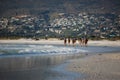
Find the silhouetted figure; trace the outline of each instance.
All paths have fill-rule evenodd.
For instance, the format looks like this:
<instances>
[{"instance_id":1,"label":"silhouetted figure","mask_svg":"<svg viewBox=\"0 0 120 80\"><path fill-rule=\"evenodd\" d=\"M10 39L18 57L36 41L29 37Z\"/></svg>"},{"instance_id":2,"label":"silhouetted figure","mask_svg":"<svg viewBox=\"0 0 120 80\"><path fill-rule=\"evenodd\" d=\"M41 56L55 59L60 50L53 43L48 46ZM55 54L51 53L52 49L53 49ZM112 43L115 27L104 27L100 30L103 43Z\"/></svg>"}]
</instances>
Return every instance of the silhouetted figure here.
<instances>
[{"instance_id":1,"label":"silhouetted figure","mask_svg":"<svg viewBox=\"0 0 120 80\"><path fill-rule=\"evenodd\" d=\"M69 46L71 41L70 38L68 38L68 42Z\"/></svg>"},{"instance_id":2,"label":"silhouetted figure","mask_svg":"<svg viewBox=\"0 0 120 80\"><path fill-rule=\"evenodd\" d=\"M86 38L85 37L84 42L84 43L87 48L88 39Z\"/></svg>"},{"instance_id":3,"label":"silhouetted figure","mask_svg":"<svg viewBox=\"0 0 120 80\"><path fill-rule=\"evenodd\" d=\"M75 43L76 45L77 38L75 38Z\"/></svg>"},{"instance_id":4,"label":"silhouetted figure","mask_svg":"<svg viewBox=\"0 0 120 80\"><path fill-rule=\"evenodd\" d=\"M67 40L68 39L64 38L64 44L66 47Z\"/></svg>"},{"instance_id":5,"label":"silhouetted figure","mask_svg":"<svg viewBox=\"0 0 120 80\"><path fill-rule=\"evenodd\" d=\"M73 38L72 41L73 46L75 46L76 40L77 39Z\"/></svg>"}]
</instances>

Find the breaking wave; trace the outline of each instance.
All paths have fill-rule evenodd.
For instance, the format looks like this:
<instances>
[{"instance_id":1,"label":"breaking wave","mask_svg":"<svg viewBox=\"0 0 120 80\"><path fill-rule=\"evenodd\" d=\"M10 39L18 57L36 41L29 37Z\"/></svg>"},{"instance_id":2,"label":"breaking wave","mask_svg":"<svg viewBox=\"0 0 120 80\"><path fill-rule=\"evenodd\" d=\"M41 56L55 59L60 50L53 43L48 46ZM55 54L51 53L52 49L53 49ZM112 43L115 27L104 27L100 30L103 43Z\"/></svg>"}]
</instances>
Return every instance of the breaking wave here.
<instances>
[{"instance_id":1,"label":"breaking wave","mask_svg":"<svg viewBox=\"0 0 120 80\"><path fill-rule=\"evenodd\" d=\"M0 54L2 50L2 54L5 53L12 53L23 54L27 54L25 53L30 54L69 54L76 53L85 52L89 52L87 50L83 50L78 47L66 46L62 46L48 45L22 45L16 44L18 45L0 45Z\"/></svg>"}]
</instances>

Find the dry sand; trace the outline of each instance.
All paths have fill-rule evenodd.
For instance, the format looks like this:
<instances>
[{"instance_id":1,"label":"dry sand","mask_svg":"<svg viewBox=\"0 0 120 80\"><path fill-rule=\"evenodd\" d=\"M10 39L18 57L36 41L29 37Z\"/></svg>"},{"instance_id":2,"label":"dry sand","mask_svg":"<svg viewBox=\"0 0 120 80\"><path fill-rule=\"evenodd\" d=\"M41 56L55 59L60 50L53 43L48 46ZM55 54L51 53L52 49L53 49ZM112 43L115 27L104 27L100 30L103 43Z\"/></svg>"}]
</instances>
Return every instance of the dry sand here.
<instances>
[{"instance_id":1,"label":"dry sand","mask_svg":"<svg viewBox=\"0 0 120 80\"><path fill-rule=\"evenodd\" d=\"M67 66L66 69L70 71L81 73L85 74L87 76L83 79L76 79L79 80L120 80L120 53L112 53L108 54L100 54L84 57L86 58L75 59L71 61L70 62Z\"/></svg>"},{"instance_id":2,"label":"dry sand","mask_svg":"<svg viewBox=\"0 0 120 80\"><path fill-rule=\"evenodd\" d=\"M120 40L115 41L103 40L99 40L97 41L90 41L89 40L88 45L97 46L120 46Z\"/></svg>"},{"instance_id":3,"label":"dry sand","mask_svg":"<svg viewBox=\"0 0 120 80\"><path fill-rule=\"evenodd\" d=\"M24 44L63 44L63 41L62 40L54 39L45 40L43 39L38 40L28 39L19 39L17 40L0 40L0 43L11 43Z\"/></svg>"},{"instance_id":4,"label":"dry sand","mask_svg":"<svg viewBox=\"0 0 120 80\"><path fill-rule=\"evenodd\" d=\"M0 40L0 43L15 43L22 44L20 43L27 44L62 44L63 46L64 42L63 40L60 40L52 38L52 39L45 40L43 39L37 40L29 39L25 39L11 40ZM95 41L89 40L88 42L88 46L120 46L120 40L115 41L111 41L105 40ZM78 43L79 42L75 43L78 44ZM72 43L71 42L71 44L72 44Z\"/></svg>"}]
</instances>

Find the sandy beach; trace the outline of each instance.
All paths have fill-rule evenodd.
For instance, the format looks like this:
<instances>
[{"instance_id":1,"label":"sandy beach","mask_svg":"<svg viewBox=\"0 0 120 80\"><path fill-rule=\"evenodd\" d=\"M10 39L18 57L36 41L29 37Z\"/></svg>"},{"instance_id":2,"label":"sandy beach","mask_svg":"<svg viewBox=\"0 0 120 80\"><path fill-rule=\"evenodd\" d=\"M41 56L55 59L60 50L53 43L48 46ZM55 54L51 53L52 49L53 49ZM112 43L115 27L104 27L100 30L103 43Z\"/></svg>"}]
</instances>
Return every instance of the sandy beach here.
<instances>
[{"instance_id":1,"label":"sandy beach","mask_svg":"<svg viewBox=\"0 0 120 80\"><path fill-rule=\"evenodd\" d=\"M64 41L62 40L57 39L53 38L46 40L42 39L35 41L37 40L29 39L25 39L11 40L0 40L0 43L11 43L24 44L58 44L59 46L59 44L63 45L64 43ZM94 40L89 40L88 43L88 47L89 45L92 46L120 46L120 40L114 41L104 40L100 40L96 41L98 40L92 41ZM78 44L78 42L75 43ZM72 44L72 43L71 42L71 44Z\"/></svg>"},{"instance_id":2,"label":"sandy beach","mask_svg":"<svg viewBox=\"0 0 120 80\"><path fill-rule=\"evenodd\" d=\"M72 60L69 61L69 63L65 69L69 71L80 73L87 75L83 78L79 78L75 80L120 80L120 52L114 53L114 52L112 53L97 54L93 55L89 56L90 55L86 55L86 57ZM116 46L114 47L120 46L120 41L110 41L105 40L101 41L89 41L89 43L87 44L94 46Z\"/></svg>"},{"instance_id":3,"label":"sandy beach","mask_svg":"<svg viewBox=\"0 0 120 80\"><path fill-rule=\"evenodd\" d=\"M45 40L45 39L36 40L30 39L19 39L17 40L0 40L0 43L9 43L13 44L11 43L24 44L63 44L63 41L62 40L54 39Z\"/></svg>"},{"instance_id":4,"label":"sandy beach","mask_svg":"<svg viewBox=\"0 0 120 80\"><path fill-rule=\"evenodd\" d=\"M81 73L85 74L87 76L83 78L85 79L76 79L79 80L119 80L120 78L120 53L108 53L110 54L105 54L99 55L101 54L97 55L89 56L84 58L71 60L69 65L67 65L66 69L70 71Z\"/></svg>"},{"instance_id":5,"label":"sandy beach","mask_svg":"<svg viewBox=\"0 0 120 80\"><path fill-rule=\"evenodd\" d=\"M67 64L64 68L66 71L86 75L83 77L75 78L74 80L120 80L120 52L113 52L111 53L102 53L104 54L99 53L90 55L88 54L83 54L86 56L82 57L76 58L68 60L68 62L64 64ZM50 44L64 45L63 42L63 40L54 39L44 40L39 40L37 41L29 39L21 39L17 40L0 40L0 44L8 43L13 44L11 43L24 44ZM90 45L91 46L101 46L120 47L120 40L116 41L101 40L99 41L91 41L91 39L88 43L88 49ZM34 66L36 62L37 61L38 61L38 63L36 65L39 67L38 64L40 65L39 63L40 58L38 56L37 60L33 57L34 58L25 58L25 64L24 62L26 68L32 66ZM55 63L58 61L59 62L64 59L65 56L61 55L61 56L55 58L53 57L46 60L46 66L48 66L48 61L49 63L50 64L54 64L51 62L56 62ZM28 70L28 73L25 72L26 76L27 75L29 76L22 79L23 80L24 80L29 77L33 75L33 73L39 75L39 71L30 72ZM16 80L19 80L19 77L21 77L22 72L18 72L20 76L16 77ZM16 60L19 61L23 60L21 57L20 60ZM42 77L42 72L41 75L38 79ZM12 76L15 76L16 72L14 75L12 73ZM28 80L35 80L32 78ZM50 71L48 74L51 76ZM14 80L11 78L10 76L10 80ZM78 41L76 44L78 45ZM13 65L13 61L11 62ZM1 78L3 79L6 77ZM11 64L9 65L13 66ZM36 77L36 76L37 75L33 76ZM49 79L50 78L46 79L49 80ZM69 80L67 78L66 80ZM4 73L7 74L9 73ZM61 79L63 79L65 80L64 78ZM22 62L21 64L23 64ZM4 76L6 76L5 74ZM72 75L70 76L72 77ZM56 80L55 78L54 80ZM60 78L59 80L61 80ZM74 79L70 79L72 80ZM51 58L51 61L50 60ZM17 65L17 62L16 63ZM19 66L18 67L19 69ZM45 69L46 71L46 68ZM53 77L54 79L54 76Z\"/></svg>"}]
</instances>

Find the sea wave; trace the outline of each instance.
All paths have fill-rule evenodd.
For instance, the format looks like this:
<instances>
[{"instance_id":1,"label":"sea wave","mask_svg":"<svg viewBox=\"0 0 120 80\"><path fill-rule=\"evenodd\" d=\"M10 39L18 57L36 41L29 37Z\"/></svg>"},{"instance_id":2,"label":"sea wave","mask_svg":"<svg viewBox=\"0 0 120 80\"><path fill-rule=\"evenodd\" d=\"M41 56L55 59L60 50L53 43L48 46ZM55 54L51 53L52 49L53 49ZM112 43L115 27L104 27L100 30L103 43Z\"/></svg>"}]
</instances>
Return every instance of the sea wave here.
<instances>
[{"instance_id":1,"label":"sea wave","mask_svg":"<svg viewBox=\"0 0 120 80\"><path fill-rule=\"evenodd\" d=\"M85 52L89 52L86 50L84 50L77 47L67 46L62 46L48 45L24 45L26 44L22 45L16 44L18 45L14 44L16 45L0 45L0 50L5 51L9 52L7 53L11 52L10 53L12 52L13 54L15 50L15 53L22 54L27 54L25 53L30 54L67 54L76 53Z\"/></svg>"},{"instance_id":2,"label":"sea wave","mask_svg":"<svg viewBox=\"0 0 120 80\"><path fill-rule=\"evenodd\" d=\"M18 53L35 53L48 54L69 54L74 53L85 52L89 52L86 50L84 50L73 47L57 46L49 45L41 45L43 46L39 45L34 46L36 45L29 45L29 47L18 51Z\"/></svg>"}]
</instances>

